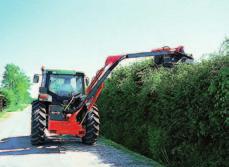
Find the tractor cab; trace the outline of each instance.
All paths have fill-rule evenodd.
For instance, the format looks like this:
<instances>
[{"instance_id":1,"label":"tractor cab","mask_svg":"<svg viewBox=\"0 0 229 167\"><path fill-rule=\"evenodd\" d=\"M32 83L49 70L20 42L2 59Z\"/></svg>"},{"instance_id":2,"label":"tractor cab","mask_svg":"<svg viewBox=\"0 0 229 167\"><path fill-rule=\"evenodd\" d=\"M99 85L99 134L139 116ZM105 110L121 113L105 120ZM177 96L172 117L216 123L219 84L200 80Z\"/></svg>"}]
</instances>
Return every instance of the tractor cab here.
<instances>
[{"instance_id":1,"label":"tractor cab","mask_svg":"<svg viewBox=\"0 0 229 167\"><path fill-rule=\"evenodd\" d=\"M51 74L50 76L49 74L48 90L54 94L61 97L69 97L73 95L71 94L79 94L77 93L83 94L84 92L83 76L81 75L75 75L57 74Z\"/></svg>"},{"instance_id":2,"label":"tractor cab","mask_svg":"<svg viewBox=\"0 0 229 167\"><path fill-rule=\"evenodd\" d=\"M55 103L59 103L64 101L65 100L70 100L73 95L77 94L84 95L85 93L85 87L86 87L88 83L88 79L85 75L84 73L72 70L60 70L46 69L42 68L42 74L41 85L39 89L39 100L44 101ZM36 74L35 73L33 80L34 83L38 83L40 79L40 75Z\"/></svg>"}]
</instances>

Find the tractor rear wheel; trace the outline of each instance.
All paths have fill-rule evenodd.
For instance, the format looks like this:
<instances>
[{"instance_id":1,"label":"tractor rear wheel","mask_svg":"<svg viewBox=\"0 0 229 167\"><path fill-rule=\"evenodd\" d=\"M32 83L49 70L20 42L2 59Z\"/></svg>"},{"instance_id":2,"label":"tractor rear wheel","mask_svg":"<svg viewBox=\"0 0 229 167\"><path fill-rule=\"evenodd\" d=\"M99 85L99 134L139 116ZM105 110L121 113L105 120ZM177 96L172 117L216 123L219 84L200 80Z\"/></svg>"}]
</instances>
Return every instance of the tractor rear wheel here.
<instances>
[{"instance_id":1,"label":"tractor rear wheel","mask_svg":"<svg viewBox=\"0 0 229 167\"><path fill-rule=\"evenodd\" d=\"M44 143L45 139L45 135L44 131L46 127L46 112L45 105L37 101L34 101L32 104L31 124L31 144L34 145L40 145Z\"/></svg>"},{"instance_id":2,"label":"tractor rear wheel","mask_svg":"<svg viewBox=\"0 0 229 167\"><path fill-rule=\"evenodd\" d=\"M85 123L86 133L84 137L83 136L82 141L84 144L91 145L95 144L97 140L97 138L99 134L99 127L100 123L99 118L98 109L94 106L92 110L92 111L89 112L86 117Z\"/></svg>"}]
</instances>

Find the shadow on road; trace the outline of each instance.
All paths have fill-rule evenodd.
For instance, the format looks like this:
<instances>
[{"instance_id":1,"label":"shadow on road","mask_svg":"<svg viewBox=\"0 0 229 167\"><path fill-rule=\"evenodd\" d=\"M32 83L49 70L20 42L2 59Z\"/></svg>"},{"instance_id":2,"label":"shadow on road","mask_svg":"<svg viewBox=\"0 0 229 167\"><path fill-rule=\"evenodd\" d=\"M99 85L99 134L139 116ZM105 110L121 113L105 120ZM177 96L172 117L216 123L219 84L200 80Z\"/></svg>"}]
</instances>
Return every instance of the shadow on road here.
<instances>
[{"instance_id":1,"label":"shadow on road","mask_svg":"<svg viewBox=\"0 0 229 167\"><path fill-rule=\"evenodd\" d=\"M88 160L84 157L96 157L101 164L105 164L111 166L124 166L141 167L152 166L147 164L139 161L135 161L128 155L124 152L112 147L105 145L99 141L96 145L92 146L85 145L81 143L80 139L73 137L61 137L48 139L42 146L32 146L30 143L30 136L20 136L16 137L11 137L0 140L0 157L3 156L27 155L36 154L64 154L67 152L76 153L75 156L79 158L78 160Z\"/></svg>"},{"instance_id":2,"label":"shadow on road","mask_svg":"<svg viewBox=\"0 0 229 167\"><path fill-rule=\"evenodd\" d=\"M19 136L17 137L11 137L0 140L0 156L13 155L20 155L35 154L39 154L60 153L59 148L60 142L58 141L54 141L50 142L48 141L42 146L32 146L30 143L30 136Z\"/></svg>"}]
</instances>

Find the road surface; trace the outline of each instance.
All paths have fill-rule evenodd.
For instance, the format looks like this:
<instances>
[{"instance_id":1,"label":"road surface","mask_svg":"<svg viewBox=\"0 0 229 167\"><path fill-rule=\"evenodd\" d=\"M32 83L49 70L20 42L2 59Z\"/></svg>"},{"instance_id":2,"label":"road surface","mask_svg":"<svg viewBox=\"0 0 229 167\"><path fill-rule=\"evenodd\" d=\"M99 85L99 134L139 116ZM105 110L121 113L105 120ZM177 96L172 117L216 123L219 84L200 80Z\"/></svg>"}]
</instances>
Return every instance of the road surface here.
<instances>
[{"instance_id":1,"label":"road surface","mask_svg":"<svg viewBox=\"0 0 229 167\"><path fill-rule=\"evenodd\" d=\"M98 141L95 146L88 146L81 144L80 140L72 137L57 137L48 140L44 146L35 147L30 144L30 107L29 107L22 112L15 112L11 113L10 117L5 120L0 120L0 167L117 167L125 166L132 167L142 167L155 166L151 164L153 163L145 159L141 159L137 158L131 154L108 145L104 144L102 140Z\"/></svg>"}]
</instances>

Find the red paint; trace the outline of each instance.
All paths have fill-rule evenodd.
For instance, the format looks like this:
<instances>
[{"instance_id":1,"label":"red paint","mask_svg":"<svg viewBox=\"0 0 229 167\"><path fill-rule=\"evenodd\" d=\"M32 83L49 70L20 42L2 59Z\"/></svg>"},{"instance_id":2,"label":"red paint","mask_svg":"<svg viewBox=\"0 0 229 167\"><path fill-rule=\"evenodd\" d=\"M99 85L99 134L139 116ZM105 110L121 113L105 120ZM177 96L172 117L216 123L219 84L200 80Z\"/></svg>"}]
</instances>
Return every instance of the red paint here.
<instances>
[{"instance_id":1,"label":"red paint","mask_svg":"<svg viewBox=\"0 0 229 167\"><path fill-rule=\"evenodd\" d=\"M116 62L120 59L121 59L122 55L117 55L115 56L108 56L106 60L105 65L106 66L110 64L114 64Z\"/></svg>"},{"instance_id":2,"label":"red paint","mask_svg":"<svg viewBox=\"0 0 229 167\"><path fill-rule=\"evenodd\" d=\"M44 100L48 99L48 94L39 94L39 99L43 99Z\"/></svg>"},{"instance_id":3,"label":"red paint","mask_svg":"<svg viewBox=\"0 0 229 167\"><path fill-rule=\"evenodd\" d=\"M96 74L96 75L93 79L89 86L88 87L86 91L87 94L92 90L94 86L102 75L103 75L105 71L104 71L106 67L107 67L115 63L121 59L122 57L122 55L118 55L114 56L108 56L105 63L105 67L101 68ZM104 83L102 83L102 84L99 88L94 96L90 101L90 103L88 107L88 110L89 112L97 100L99 96L100 95L102 90L104 87Z\"/></svg>"},{"instance_id":4,"label":"red paint","mask_svg":"<svg viewBox=\"0 0 229 167\"><path fill-rule=\"evenodd\" d=\"M76 122L76 118L79 112L80 111L81 111L83 107L81 108L73 114L69 114L67 120L63 121L49 120L48 125L48 130L57 134L61 135L65 134L79 137L83 137L85 135L86 131L84 127L79 123L81 122Z\"/></svg>"},{"instance_id":5,"label":"red paint","mask_svg":"<svg viewBox=\"0 0 229 167\"><path fill-rule=\"evenodd\" d=\"M104 88L104 82L99 88L96 93L96 94L92 99L89 106L88 107L88 111L90 111L95 104L98 98L101 93L103 88Z\"/></svg>"},{"instance_id":6,"label":"red paint","mask_svg":"<svg viewBox=\"0 0 229 167\"><path fill-rule=\"evenodd\" d=\"M89 86L87 87L86 92L87 94L91 91L93 87L96 83L100 77L103 73L104 72L104 68L101 68L101 69L97 71L96 75L92 80Z\"/></svg>"},{"instance_id":7,"label":"red paint","mask_svg":"<svg viewBox=\"0 0 229 167\"><path fill-rule=\"evenodd\" d=\"M59 121L49 120L48 126L48 130L51 132L53 132L60 135L64 135L65 134L74 136L83 137L85 134L85 130L80 123L75 121L74 122L67 120L69 121Z\"/></svg>"},{"instance_id":8,"label":"red paint","mask_svg":"<svg viewBox=\"0 0 229 167\"><path fill-rule=\"evenodd\" d=\"M159 48L151 50L151 52L155 52L164 51L179 52L184 52L184 47L183 46L179 46L175 48L165 47Z\"/></svg>"}]
</instances>

